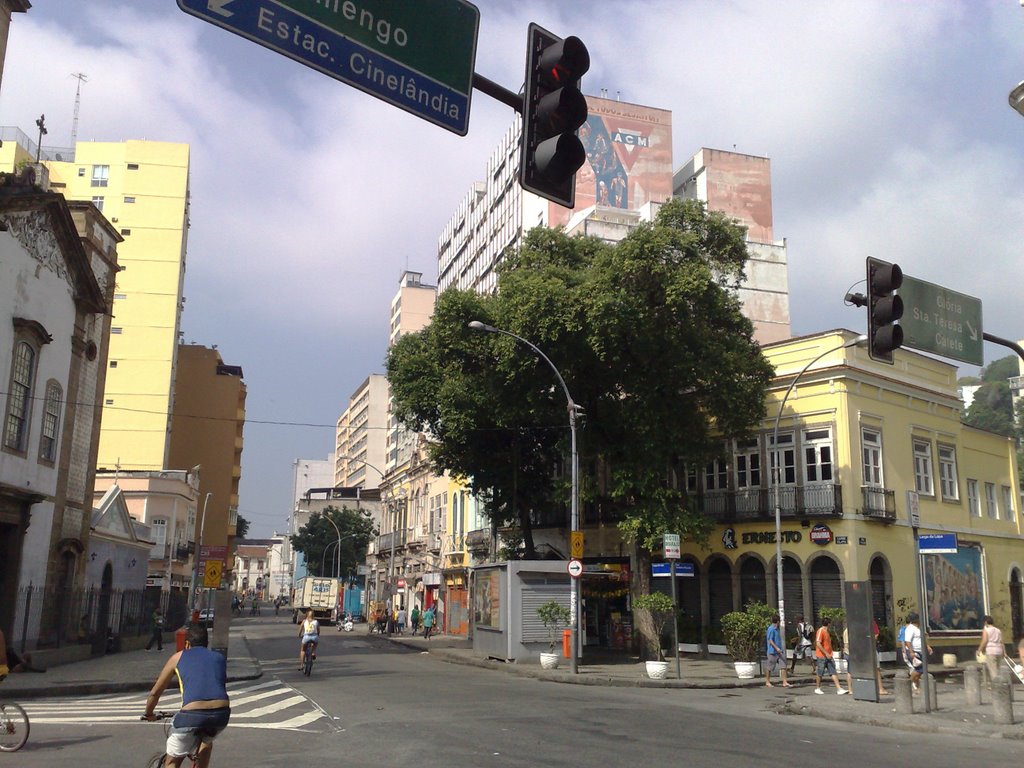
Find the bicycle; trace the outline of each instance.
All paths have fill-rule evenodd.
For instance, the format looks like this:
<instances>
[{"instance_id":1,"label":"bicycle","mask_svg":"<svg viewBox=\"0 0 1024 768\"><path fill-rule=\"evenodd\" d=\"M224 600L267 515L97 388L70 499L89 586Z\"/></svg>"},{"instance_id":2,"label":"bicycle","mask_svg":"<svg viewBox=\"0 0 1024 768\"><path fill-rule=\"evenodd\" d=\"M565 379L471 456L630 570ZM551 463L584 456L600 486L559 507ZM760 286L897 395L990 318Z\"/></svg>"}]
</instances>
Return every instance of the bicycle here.
<instances>
[{"instance_id":1,"label":"bicycle","mask_svg":"<svg viewBox=\"0 0 1024 768\"><path fill-rule=\"evenodd\" d=\"M204 736L216 736L216 732L208 732L199 729L194 735L194 745L185 756L194 767L197 763L199 750ZM173 718L175 713L166 711L155 711L154 716L154 721L163 721L163 727L165 739L169 736ZM166 762L167 752L160 752L152 755L146 762L146 768L163 768ZM146 721L145 716L141 716L141 720Z\"/></svg>"},{"instance_id":2,"label":"bicycle","mask_svg":"<svg viewBox=\"0 0 1024 768\"><path fill-rule=\"evenodd\" d=\"M313 666L314 655L312 651L313 641L307 641L303 646L303 657L304 661L303 666L303 674L307 677L311 675L312 666Z\"/></svg>"},{"instance_id":3,"label":"bicycle","mask_svg":"<svg viewBox=\"0 0 1024 768\"><path fill-rule=\"evenodd\" d=\"M30 725L28 715L20 705L12 702L0 702L0 752L15 752L22 748L27 741L30 730Z\"/></svg>"}]
</instances>

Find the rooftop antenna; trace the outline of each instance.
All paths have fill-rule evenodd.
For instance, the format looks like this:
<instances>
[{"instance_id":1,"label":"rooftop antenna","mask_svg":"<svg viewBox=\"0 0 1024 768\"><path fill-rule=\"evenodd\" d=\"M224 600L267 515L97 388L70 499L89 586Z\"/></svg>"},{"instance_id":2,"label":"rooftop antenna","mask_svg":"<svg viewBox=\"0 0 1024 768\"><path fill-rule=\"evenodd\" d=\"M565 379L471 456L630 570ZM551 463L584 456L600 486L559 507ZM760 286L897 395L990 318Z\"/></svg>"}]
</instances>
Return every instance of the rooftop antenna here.
<instances>
[{"instance_id":1,"label":"rooftop antenna","mask_svg":"<svg viewBox=\"0 0 1024 768\"><path fill-rule=\"evenodd\" d=\"M36 157L35 161L37 165L40 163L42 137L48 133L48 132L45 126L45 115L43 114L36 121L36 125L39 130L39 135L37 147Z\"/></svg>"},{"instance_id":2,"label":"rooftop antenna","mask_svg":"<svg viewBox=\"0 0 1024 768\"><path fill-rule=\"evenodd\" d=\"M71 135L71 146L73 150L76 145L80 106L80 97L82 84L88 80L87 76L83 73L80 72L69 75L79 80L76 90L72 130Z\"/></svg>"}]
</instances>

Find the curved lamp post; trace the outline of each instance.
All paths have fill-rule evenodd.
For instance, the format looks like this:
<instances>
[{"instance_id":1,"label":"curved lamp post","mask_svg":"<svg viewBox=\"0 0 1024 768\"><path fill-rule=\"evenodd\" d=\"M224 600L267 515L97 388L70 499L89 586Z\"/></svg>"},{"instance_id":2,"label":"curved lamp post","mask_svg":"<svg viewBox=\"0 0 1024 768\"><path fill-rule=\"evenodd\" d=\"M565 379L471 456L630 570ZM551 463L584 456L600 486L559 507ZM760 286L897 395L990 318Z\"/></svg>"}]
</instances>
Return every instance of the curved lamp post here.
<instances>
[{"instance_id":1,"label":"curved lamp post","mask_svg":"<svg viewBox=\"0 0 1024 768\"><path fill-rule=\"evenodd\" d=\"M546 363L554 373L566 397L571 438L571 532L576 533L579 529L578 500L578 459L576 422L578 413L582 410L574 401L561 374L546 354L531 342L511 332L473 320L467 324L470 329L481 332L504 335L512 338L525 345ZM570 657L571 673L578 674L577 644L579 620L579 579L571 578L570 614L570 625L571 652Z\"/></svg>"},{"instance_id":2,"label":"curved lamp post","mask_svg":"<svg viewBox=\"0 0 1024 768\"><path fill-rule=\"evenodd\" d=\"M772 451L773 465L770 477L775 519L777 591L778 611L780 618L780 624L785 632L785 614L784 603L781 524L781 510L779 498L779 489L781 474L781 464L778 447L778 436L780 423L785 405L800 378L816 363L824 357L837 351L855 346L867 340L867 335L860 335L842 344L828 349L814 358L794 377L781 402L775 419L772 440Z\"/></svg>"}]
</instances>

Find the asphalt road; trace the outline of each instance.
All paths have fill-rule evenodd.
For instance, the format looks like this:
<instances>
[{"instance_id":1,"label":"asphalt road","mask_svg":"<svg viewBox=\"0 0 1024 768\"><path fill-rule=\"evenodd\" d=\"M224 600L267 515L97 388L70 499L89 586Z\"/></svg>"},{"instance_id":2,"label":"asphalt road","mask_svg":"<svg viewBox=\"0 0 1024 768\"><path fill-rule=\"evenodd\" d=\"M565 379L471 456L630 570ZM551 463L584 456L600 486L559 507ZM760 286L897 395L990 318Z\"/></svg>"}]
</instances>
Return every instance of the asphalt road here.
<instances>
[{"instance_id":1,"label":"asphalt road","mask_svg":"<svg viewBox=\"0 0 1024 768\"><path fill-rule=\"evenodd\" d=\"M217 740L213 765L281 766L338 765L373 768L446 766L451 767L675 766L706 767L818 765L864 768L923 765L929 768L1017 762L1021 750L1018 742L914 733L776 714L772 707L784 694L776 688L719 691L613 688L559 684L442 662L365 634L365 625L351 634L326 628L311 679L298 672L298 630L288 617L244 619L250 649L262 660L265 678L231 695L247 712ZM113 720L106 714L93 723L51 722L61 716L35 718L29 743L21 752L0 758L0 763L44 768L77 765L143 766L147 756L159 750L164 736L159 725ZM66 716L89 711L93 702L50 702ZM279 695L295 703L287 710L268 705ZM301 730L282 729L281 723L301 721ZM128 700L121 702L126 712L136 705Z\"/></svg>"}]
</instances>

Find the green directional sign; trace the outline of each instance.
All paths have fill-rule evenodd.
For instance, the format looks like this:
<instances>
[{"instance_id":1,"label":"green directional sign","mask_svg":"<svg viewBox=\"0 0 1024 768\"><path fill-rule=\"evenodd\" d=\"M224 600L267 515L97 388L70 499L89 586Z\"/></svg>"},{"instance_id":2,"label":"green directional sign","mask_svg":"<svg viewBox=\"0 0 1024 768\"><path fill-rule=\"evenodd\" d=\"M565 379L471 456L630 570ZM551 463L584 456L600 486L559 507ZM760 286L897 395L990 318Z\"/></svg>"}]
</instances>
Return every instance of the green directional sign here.
<instances>
[{"instance_id":1,"label":"green directional sign","mask_svg":"<svg viewBox=\"0 0 1024 768\"><path fill-rule=\"evenodd\" d=\"M904 311L900 324L904 332L903 346L912 348L980 366L983 362L982 300L931 283L904 275L902 284L897 293L903 301Z\"/></svg>"},{"instance_id":2,"label":"green directional sign","mask_svg":"<svg viewBox=\"0 0 1024 768\"><path fill-rule=\"evenodd\" d=\"M232 32L458 134L467 134L480 10L466 0L176 0L182 11Z\"/></svg>"}]
</instances>

